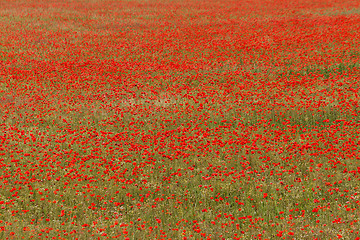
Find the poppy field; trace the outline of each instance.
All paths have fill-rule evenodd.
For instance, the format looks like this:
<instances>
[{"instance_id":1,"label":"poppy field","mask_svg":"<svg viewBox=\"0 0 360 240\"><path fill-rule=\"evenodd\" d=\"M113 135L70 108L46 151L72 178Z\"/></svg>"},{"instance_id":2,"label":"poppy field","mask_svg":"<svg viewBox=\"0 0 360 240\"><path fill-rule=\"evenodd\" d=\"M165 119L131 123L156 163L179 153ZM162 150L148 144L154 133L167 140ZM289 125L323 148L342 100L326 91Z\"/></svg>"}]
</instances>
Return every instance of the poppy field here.
<instances>
[{"instance_id":1,"label":"poppy field","mask_svg":"<svg viewBox=\"0 0 360 240\"><path fill-rule=\"evenodd\" d=\"M48 1L0 0L0 239L294 239L360 239L360 5L358 0L251 0L247 1L193 0L61 0Z\"/></svg>"}]
</instances>

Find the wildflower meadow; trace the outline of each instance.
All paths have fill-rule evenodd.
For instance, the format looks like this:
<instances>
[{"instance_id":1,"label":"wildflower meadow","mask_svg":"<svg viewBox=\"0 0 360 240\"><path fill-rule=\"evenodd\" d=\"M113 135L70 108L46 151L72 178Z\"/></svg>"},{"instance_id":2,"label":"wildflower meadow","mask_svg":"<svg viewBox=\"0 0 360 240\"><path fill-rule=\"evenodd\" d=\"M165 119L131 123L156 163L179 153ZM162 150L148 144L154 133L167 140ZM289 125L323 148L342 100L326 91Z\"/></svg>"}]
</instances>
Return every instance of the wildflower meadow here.
<instances>
[{"instance_id":1,"label":"wildflower meadow","mask_svg":"<svg viewBox=\"0 0 360 240\"><path fill-rule=\"evenodd\" d=\"M360 0L74 0L0 0L0 239L215 239L360 239L360 14Z\"/></svg>"}]
</instances>

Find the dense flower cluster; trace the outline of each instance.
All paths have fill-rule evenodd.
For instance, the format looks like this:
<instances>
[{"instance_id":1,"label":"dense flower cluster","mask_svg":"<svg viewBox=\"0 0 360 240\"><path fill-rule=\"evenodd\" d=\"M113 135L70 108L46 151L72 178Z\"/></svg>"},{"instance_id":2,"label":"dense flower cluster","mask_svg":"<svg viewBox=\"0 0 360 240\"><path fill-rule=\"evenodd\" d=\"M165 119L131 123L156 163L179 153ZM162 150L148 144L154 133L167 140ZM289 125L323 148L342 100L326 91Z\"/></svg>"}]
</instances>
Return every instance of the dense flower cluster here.
<instances>
[{"instance_id":1,"label":"dense flower cluster","mask_svg":"<svg viewBox=\"0 0 360 240\"><path fill-rule=\"evenodd\" d=\"M280 1L252 0L244 2L211 0L171 1L99 1L0 1L0 238L101 239L111 238L134 239L320 239L330 238L359 239L360 201L359 195L360 157L360 34L360 2L351 0Z\"/></svg>"}]
</instances>

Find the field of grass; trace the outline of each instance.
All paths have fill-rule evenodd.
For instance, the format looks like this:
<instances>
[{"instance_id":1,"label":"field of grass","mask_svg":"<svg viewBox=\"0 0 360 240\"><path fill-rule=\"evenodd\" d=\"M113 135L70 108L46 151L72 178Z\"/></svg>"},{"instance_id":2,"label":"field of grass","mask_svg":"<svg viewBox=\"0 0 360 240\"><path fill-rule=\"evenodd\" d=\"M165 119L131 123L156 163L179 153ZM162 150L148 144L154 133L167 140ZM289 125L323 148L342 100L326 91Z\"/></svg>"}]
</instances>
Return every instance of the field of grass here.
<instances>
[{"instance_id":1,"label":"field of grass","mask_svg":"<svg viewBox=\"0 0 360 240\"><path fill-rule=\"evenodd\" d=\"M360 0L274 0L225 1L215 0L52 0L0 0L0 239L238 239L360 239L360 46Z\"/></svg>"}]
</instances>

